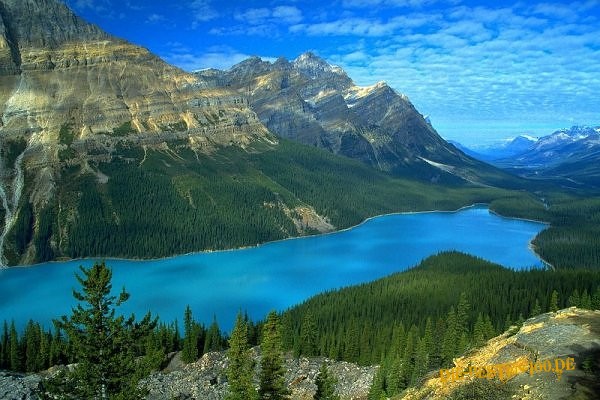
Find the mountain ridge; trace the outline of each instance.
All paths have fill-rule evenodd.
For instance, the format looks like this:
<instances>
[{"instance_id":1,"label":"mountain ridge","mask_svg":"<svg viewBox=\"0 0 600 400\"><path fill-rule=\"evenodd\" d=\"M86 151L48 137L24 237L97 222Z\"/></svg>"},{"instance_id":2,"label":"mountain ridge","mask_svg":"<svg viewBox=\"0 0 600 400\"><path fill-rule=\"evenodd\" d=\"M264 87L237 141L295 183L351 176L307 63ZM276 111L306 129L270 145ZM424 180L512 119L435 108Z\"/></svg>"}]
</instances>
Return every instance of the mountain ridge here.
<instances>
[{"instance_id":1,"label":"mountain ridge","mask_svg":"<svg viewBox=\"0 0 600 400\"><path fill-rule=\"evenodd\" d=\"M453 181L458 177L467 181L478 180L473 178L472 170L487 168L445 142L403 94L398 93L384 82L365 87L357 86L340 67L331 65L311 52L307 52L290 61L282 57L273 62L265 61L258 57L252 57L233 66L227 72L213 69L194 72L197 76L211 87L226 87L234 89L248 97L249 106L255 111L265 126L276 135L326 149L331 152L360 160L371 166L384 171L398 174L415 173L421 179L436 181L440 178ZM437 168L436 164L450 164L451 168Z\"/></svg>"},{"instance_id":2,"label":"mountain ridge","mask_svg":"<svg viewBox=\"0 0 600 400\"><path fill-rule=\"evenodd\" d=\"M344 71L308 52L291 62L282 58L272 63L254 57L239 64L227 73L213 69L191 74L170 65L143 48L114 37L80 19L58 0L0 0L3 23L0 29L0 59L16 61L0 77L0 213L4 222L0 233L0 263L14 264L90 256L155 256L210 249L242 246L319 231L318 227L344 227L381 212L414 210L418 192L432 194L419 205L451 208L492 199L484 190L490 180L512 182L509 177L468 157L442 140L406 98L384 84L358 88ZM344 156L337 158L289 143L279 145L287 138ZM463 195L443 195L444 183L469 190ZM385 182L395 182L391 192L409 189L403 196L391 196ZM332 194L331 187L347 193L348 201ZM314 175L319 166L336 171L337 176L322 170L320 176ZM304 228L301 221L321 221ZM362 161L366 168L351 162L348 158ZM305 181L309 175L321 186ZM281 156L297 159L296 166Z\"/></svg>"},{"instance_id":3,"label":"mountain ridge","mask_svg":"<svg viewBox=\"0 0 600 400\"><path fill-rule=\"evenodd\" d=\"M597 166L600 155L600 126L575 126L557 130L550 134L538 138L518 137L507 143L489 147L482 151L475 149L464 149L473 156L511 172L527 178L553 180L560 183L564 186L575 188L589 188L596 189L600 188L600 170ZM521 142L515 142L522 138Z\"/></svg>"}]
</instances>

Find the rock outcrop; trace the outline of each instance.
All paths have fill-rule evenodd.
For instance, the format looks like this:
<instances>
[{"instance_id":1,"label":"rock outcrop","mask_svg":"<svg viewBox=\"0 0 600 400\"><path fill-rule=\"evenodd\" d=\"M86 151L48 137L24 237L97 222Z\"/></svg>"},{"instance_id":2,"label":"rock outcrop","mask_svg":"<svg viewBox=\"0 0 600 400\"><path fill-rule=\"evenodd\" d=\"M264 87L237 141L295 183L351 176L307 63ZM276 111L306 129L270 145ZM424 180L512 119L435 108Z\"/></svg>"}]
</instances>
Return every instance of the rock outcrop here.
<instances>
[{"instance_id":1,"label":"rock outcrop","mask_svg":"<svg viewBox=\"0 0 600 400\"><path fill-rule=\"evenodd\" d=\"M488 390L491 396L502 390L502 394L489 398L538 399L550 400L569 399L598 399L600 395L600 311L581 310L573 307L553 313L547 313L528 319L518 331L516 327L497 337L490 339L485 346L455 360L454 364L463 370L503 364L511 366L521 364L523 368L513 376L509 374L502 378L487 379L488 371L483 377L465 376L455 380L447 376L443 381L439 371L433 372L419 389L411 389L398 398L403 400L461 398L471 390ZM572 359L570 367L566 364L568 359ZM530 370L532 364L534 369Z\"/></svg>"},{"instance_id":2,"label":"rock outcrop","mask_svg":"<svg viewBox=\"0 0 600 400\"><path fill-rule=\"evenodd\" d=\"M141 382L142 386L148 390L147 400L168 400L172 399L203 400L224 400L228 387L226 373L228 362L225 352L212 352L204 355L196 362L185 365L179 362L179 355L175 356L168 368L161 372L155 372ZM292 400L312 400L316 389L315 380L322 363L326 364L332 375L337 379L336 392L344 400L366 400L377 367L361 367L354 364L321 358L295 358L287 357L285 361L286 379ZM4 400L39 400L37 393L43 376L36 374L25 375L0 372L0 398ZM258 388L259 349L255 347L256 376L255 383Z\"/></svg>"},{"instance_id":3,"label":"rock outcrop","mask_svg":"<svg viewBox=\"0 0 600 400\"><path fill-rule=\"evenodd\" d=\"M228 387L226 373L228 362L225 352L215 352L206 354L196 362L169 370L169 372L158 372L145 379L141 384L150 390L147 400L158 400L175 398L184 399L220 400L224 398ZM299 358L285 357L286 381L291 392L291 399L298 400L311 400L316 390L315 380L321 365L325 363L333 376L337 379L336 392L343 400L366 400L374 376L377 370L375 366L361 367L351 363L336 361L324 358ZM255 385L258 389L258 378L260 353L259 348L254 348L255 372Z\"/></svg>"},{"instance_id":4,"label":"rock outcrop","mask_svg":"<svg viewBox=\"0 0 600 400\"><path fill-rule=\"evenodd\" d=\"M43 377L35 374L27 375L11 373L0 371L0 399L7 400L38 400L39 397L36 392Z\"/></svg>"},{"instance_id":5,"label":"rock outcrop","mask_svg":"<svg viewBox=\"0 0 600 400\"><path fill-rule=\"evenodd\" d=\"M9 192L17 167L7 153L18 147L18 155L23 154L23 164L40 174L48 166L56 173L56 166L81 161L99 152L110 153L114 142L160 142L171 139L185 139L193 149L206 149L213 145L245 145L255 140L275 141L238 93L225 89L205 89L206 85L196 77L166 63L145 49L109 35L79 18L58 0L0 0L0 86L0 146L2 150L2 181Z\"/></svg>"}]
</instances>

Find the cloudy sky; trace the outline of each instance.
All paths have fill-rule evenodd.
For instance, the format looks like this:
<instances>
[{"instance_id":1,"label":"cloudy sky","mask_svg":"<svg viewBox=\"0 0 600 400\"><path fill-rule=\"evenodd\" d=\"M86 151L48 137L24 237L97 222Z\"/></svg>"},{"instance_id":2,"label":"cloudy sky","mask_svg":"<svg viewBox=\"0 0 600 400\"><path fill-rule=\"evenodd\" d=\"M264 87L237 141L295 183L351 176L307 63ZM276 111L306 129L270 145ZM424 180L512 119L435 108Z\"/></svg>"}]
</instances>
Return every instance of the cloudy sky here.
<instances>
[{"instance_id":1,"label":"cloudy sky","mask_svg":"<svg viewBox=\"0 0 600 400\"><path fill-rule=\"evenodd\" d=\"M308 50L345 69L357 85L370 85L383 80L399 92L406 94L421 113L430 117L434 126L443 137L471 145L480 144L524 133L539 136L576 124L600 125L600 0L522 2L443 0L244 0L65 0L76 13L113 34L150 49L167 61L186 70L209 68L226 69L250 56L272 59L282 56L291 60Z\"/></svg>"}]
</instances>

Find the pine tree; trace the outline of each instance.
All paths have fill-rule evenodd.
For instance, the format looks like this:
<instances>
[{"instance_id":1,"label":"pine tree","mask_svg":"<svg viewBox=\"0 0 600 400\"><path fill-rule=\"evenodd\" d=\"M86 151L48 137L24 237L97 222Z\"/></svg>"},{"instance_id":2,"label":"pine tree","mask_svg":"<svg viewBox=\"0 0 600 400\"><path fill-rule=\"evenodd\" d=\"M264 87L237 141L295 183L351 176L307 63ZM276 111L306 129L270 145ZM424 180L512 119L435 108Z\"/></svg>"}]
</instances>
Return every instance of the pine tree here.
<instances>
[{"instance_id":1,"label":"pine tree","mask_svg":"<svg viewBox=\"0 0 600 400\"><path fill-rule=\"evenodd\" d=\"M533 317L538 315L541 314L541 307L538 299L536 297L535 302L535 304L531 312L530 316Z\"/></svg>"},{"instance_id":2,"label":"pine tree","mask_svg":"<svg viewBox=\"0 0 600 400\"><path fill-rule=\"evenodd\" d=\"M25 372L35 372L42 368L38 363L38 358L40 351L40 343L41 339L40 334L40 328L39 324L35 324L31 319L26 326L24 334L25 352Z\"/></svg>"},{"instance_id":3,"label":"pine tree","mask_svg":"<svg viewBox=\"0 0 600 400\"><path fill-rule=\"evenodd\" d=\"M457 343L455 351L455 354L460 354L467 350L469 343L469 331L468 327L470 306L467 300L465 291L460 294L459 301L456 310L456 329L458 342Z\"/></svg>"},{"instance_id":4,"label":"pine tree","mask_svg":"<svg viewBox=\"0 0 600 400\"><path fill-rule=\"evenodd\" d=\"M313 397L314 400L338 400L341 398L335 394L335 386L337 382L335 378L331 374L328 369L324 362L320 368L319 373L317 374L315 382L317 387L315 394Z\"/></svg>"},{"instance_id":5,"label":"pine tree","mask_svg":"<svg viewBox=\"0 0 600 400\"><path fill-rule=\"evenodd\" d=\"M226 397L226 400L252 400L258 398L257 393L253 385L253 362L248 341L248 328L247 323L239 312L229 342L229 348L227 352L229 360L229 364L227 370L227 374L229 385L229 392Z\"/></svg>"},{"instance_id":6,"label":"pine tree","mask_svg":"<svg viewBox=\"0 0 600 400\"><path fill-rule=\"evenodd\" d=\"M580 302L580 307L584 309L592 309L592 302L591 297L588 292L587 289L584 289L581 295Z\"/></svg>"},{"instance_id":7,"label":"pine tree","mask_svg":"<svg viewBox=\"0 0 600 400\"><path fill-rule=\"evenodd\" d=\"M2 336L0 340L0 369L8 369L9 360L9 338L8 323L4 319L3 326Z\"/></svg>"},{"instance_id":8,"label":"pine tree","mask_svg":"<svg viewBox=\"0 0 600 400\"><path fill-rule=\"evenodd\" d=\"M206 334L206 337L204 345L204 354L210 352L219 351L223 350L223 340L220 329L215 316L213 316L213 321L210 326Z\"/></svg>"},{"instance_id":9,"label":"pine tree","mask_svg":"<svg viewBox=\"0 0 600 400\"><path fill-rule=\"evenodd\" d=\"M579 307L580 305L581 297L580 299L579 291L576 289L574 289L574 290L568 299L568 306L571 307L576 306L574 307Z\"/></svg>"},{"instance_id":10,"label":"pine tree","mask_svg":"<svg viewBox=\"0 0 600 400\"><path fill-rule=\"evenodd\" d=\"M442 365L449 365L455 355L456 344L458 339L457 325L456 318L456 312L452 306L446 318L446 331L445 329L442 345L441 356L442 354Z\"/></svg>"},{"instance_id":11,"label":"pine tree","mask_svg":"<svg viewBox=\"0 0 600 400\"><path fill-rule=\"evenodd\" d=\"M193 362L197 360L199 355L198 352L198 342L196 334L195 323L193 319L192 311L189 305L187 305L184 314L184 329L183 348L181 354L181 360L185 363L189 363Z\"/></svg>"},{"instance_id":12,"label":"pine tree","mask_svg":"<svg viewBox=\"0 0 600 400\"><path fill-rule=\"evenodd\" d=\"M285 384L282 347L281 329L278 315L272 310L268 315L262 331L261 352L262 352L260 377L259 394L261 400L276 400L288 398L289 392Z\"/></svg>"},{"instance_id":13,"label":"pine tree","mask_svg":"<svg viewBox=\"0 0 600 400\"><path fill-rule=\"evenodd\" d=\"M373 380L373 382L370 388L368 396L368 400L379 400L387 398L386 387L386 377L387 373L385 369L384 363L382 362L380 367L377 371Z\"/></svg>"},{"instance_id":14,"label":"pine tree","mask_svg":"<svg viewBox=\"0 0 600 400\"><path fill-rule=\"evenodd\" d=\"M592 299L591 308L594 310L600 310L600 286L598 286L595 291L593 297L592 295Z\"/></svg>"},{"instance_id":15,"label":"pine tree","mask_svg":"<svg viewBox=\"0 0 600 400\"><path fill-rule=\"evenodd\" d=\"M8 360L9 364L9 369L13 371L21 371L22 367L22 361L21 350L19 344L18 335L14 321L11 321L10 331L9 336L9 356Z\"/></svg>"},{"instance_id":16,"label":"pine tree","mask_svg":"<svg viewBox=\"0 0 600 400\"><path fill-rule=\"evenodd\" d=\"M304 316L302 322L300 333L300 350L299 354L307 356L316 356L318 352L317 339L317 327L313 315L309 310Z\"/></svg>"},{"instance_id":17,"label":"pine tree","mask_svg":"<svg viewBox=\"0 0 600 400\"><path fill-rule=\"evenodd\" d=\"M116 308L128 299L129 295L123 289L118 298L111 295L112 286L111 282L112 272L104 263L96 263L90 269L80 268L83 276L75 275L82 288L82 292L74 291L73 295L80 303L73 309L70 317L64 316L59 320L55 320L56 326L66 332L73 347L77 364L76 368L61 381L53 382L55 390L64 394L65 390L76 397L105 400L110 398L127 399L139 399L144 395L137 386L139 379L135 349L138 343L142 343L156 325L156 319L152 320L149 313L140 322L136 322L133 315L126 319L122 316L115 316Z\"/></svg>"},{"instance_id":18,"label":"pine tree","mask_svg":"<svg viewBox=\"0 0 600 400\"><path fill-rule=\"evenodd\" d=\"M483 314L479 313L476 320L474 327L473 336L473 341L475 346L479 347L485 344L484 324L484 320L482 315Z\"/></svg>"},{"instance_id":19,"label":"pine tree","mask_svg":"<svg viewBox=\"0 0 600 400\"><path fill-rule=\"evenodd\" d=\"M555 290L553 290L551 294L551 296L549 304L549 309L551 312L555 312L559 310L558 301L558 292Z\"/></svg>"},{"instance_id":20,"label":"pine tree","mask_svg":"<svg viewBox=\"0 0 600 400\"><path fill-rule=\"evenodd\" d=\"M409 331L407 335L406 342L404 350L402 357L402 362L400 372L399 374L400 378L400 390L404 389L410 385L413 373L414 365L414 359L416 348L416 343L418 339L418 332L417 328L414 324Z\"/></svg>"},{"instance_id":21,"label":"pine tree","mask_svg":"<svg viewBox=\"0 0 600 400\"><path fill-rule=\"evenodd\" d=\"M425 338L424 337L419 340L415 354L414 367L410 381L410 385L414 386L418 381L428 370L429 356L427 351Z\"/></svg>"}]
</instances>

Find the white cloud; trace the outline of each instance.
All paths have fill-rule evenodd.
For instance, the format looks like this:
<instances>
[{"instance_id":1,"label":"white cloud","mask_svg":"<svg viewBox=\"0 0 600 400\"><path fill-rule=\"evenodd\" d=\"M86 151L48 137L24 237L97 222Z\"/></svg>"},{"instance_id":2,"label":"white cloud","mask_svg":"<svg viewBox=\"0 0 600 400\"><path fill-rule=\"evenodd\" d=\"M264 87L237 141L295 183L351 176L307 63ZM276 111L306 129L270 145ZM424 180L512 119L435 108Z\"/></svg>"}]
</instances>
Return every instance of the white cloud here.
<instances>
[{"instance_id":1,"label":"white cloud","mask_svg":"<svg viewBox=\"0 0 600 400\"><path fill-rule=\"evenodd\" d=\"M264 36L268 36L276 34L281 25L297 24L303 20L302 10L294 6L278 6L273 8L251 8L236 12L234 15L235 20L243 24L217 28L211 31L215 34L242 34Z\"/></svg>"},{"instance_id":2,"label":"white cloud","mask_svg":"<svg viewBox=\"0 0 600 400\"><path fill-rule=\"evenodd\" d=\"M69 3L75 10L82 11L89 10L100 13L100 12L104 12L112 8L109 0L70 0Z\"/></svg>"},{"instance_id":3,"label":"white cloud","mask_svg":"<svg viewBox=\"0 0 600 400\"><path fill-rule=\"evenodd\" d=\"M232 66L250 57L250 55L245 54L227 46L214 46L201 53L195 52L177 42L175 43L170 43L171 49L162 55L166 61L184 70L189 72L201 69L210 68L214 68L223 70L227 70Z\"/></svg>"},{"instance_id":4,"label":"white cloud","mask_svg":"<svg viewBox=\"0 0 600 400\"><path fill-rule=\"evenodd\" d=\"M294 6L279 6L274 8L272 14L273 18L280 21L284 23L290 24L297 23L303 20L303 16L301 10Z\"/></svg>"},{"instance_id":5,"label":"white cloud","mask_svg":"<svg viewBox=\"0 0 600 400\"><path fill-rule=\"evenodd\" d=\"M600 46L600 26L592 15L578 16L571 24L557 17L561 10L544 7L496 8L458 6L446 14L413 29L404 27L397 20L357 19L347 18L310 25L300 25L295 28L296 32L317 36L333 36L354 35L368 41L341 50L331 49L324 56L344 68L358 84L368 85L383 79L399 91L407 94L421 112L431 115L434 121L456 121L467 117L492 121L522 119L524 124L567 119L574 111L580 115L596 115L600 107ZM409 13L403 17L410 20L413 14Z\"/></svg>"},{"instance_id":6,"label":"white cloud","mask_svg":"<svg viewBox=\"0 0 600 400\"><path fill-rule=\"evenodd\" d=\"M202 23L210 21L219 17L219 14L211 4L211 0L194 0L189 4L189 8L191 9L193 21L192 28L195 29Z\"/></svg>"},{"instance_id":7,"label":"white cloud","mask_svg":"<svg viewBox=\"0 0 600 400\"><path fill-rule=\"evenodd\" d=\"M166 18L162 15L154 13L152 14L150 14L146 20L146 22L151 23L157 23L166 21Z\"/></svg>"}]
</instances>

